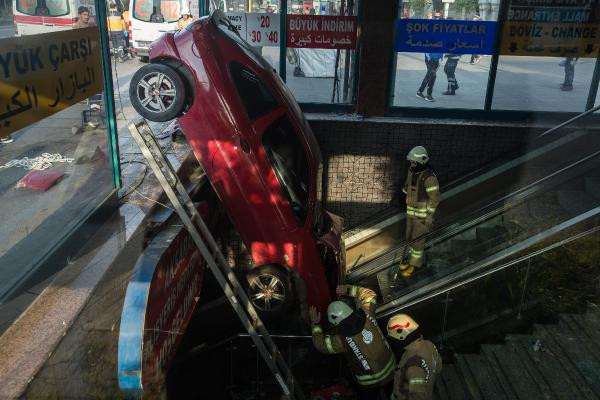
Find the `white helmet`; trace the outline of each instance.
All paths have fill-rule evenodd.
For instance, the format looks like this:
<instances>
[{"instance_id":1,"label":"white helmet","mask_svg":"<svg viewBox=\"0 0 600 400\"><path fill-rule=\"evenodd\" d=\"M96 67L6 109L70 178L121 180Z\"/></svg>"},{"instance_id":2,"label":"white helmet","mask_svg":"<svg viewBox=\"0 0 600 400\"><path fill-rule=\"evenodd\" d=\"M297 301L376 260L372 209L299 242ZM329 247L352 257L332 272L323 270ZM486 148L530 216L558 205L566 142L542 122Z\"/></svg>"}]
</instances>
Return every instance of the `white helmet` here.
<instances>
[{"instance_id":1,"label":"white helmet","mask_svg":"<svg viewBox=\"0 0 600 400\"><path fill-rule=\"evenodd\" d=\"M335 301L329 304L327 312L329 321L334 325L337 325L343 320L352 314L353 311L351 307L342 301Z\"/></svg>"},{"instance_id":2,"label":"white helmet","mask_svg":"<svg viewBox=\"0 0 600 400\"><path fill-rule=\"evenodd\" d=\"M426 149L422 146L417 146L412 148L409 152L407 156L407 160L416 162L420 164L426 164L429 159L429 157Z\"/></svg>"},{"instance_id":3,"label":"white helmet","mask_svg":"<svg viewBox=\"0 0 600 400\"><path fill-rule=\"evenodd\" d=\"M418 329L419 325L409 316L405 314L398 314L390 318L388 322L387 327L388 335L396 339L401 340L405 340L408 335L417 329Z\"/></svg>"}]
</instances>

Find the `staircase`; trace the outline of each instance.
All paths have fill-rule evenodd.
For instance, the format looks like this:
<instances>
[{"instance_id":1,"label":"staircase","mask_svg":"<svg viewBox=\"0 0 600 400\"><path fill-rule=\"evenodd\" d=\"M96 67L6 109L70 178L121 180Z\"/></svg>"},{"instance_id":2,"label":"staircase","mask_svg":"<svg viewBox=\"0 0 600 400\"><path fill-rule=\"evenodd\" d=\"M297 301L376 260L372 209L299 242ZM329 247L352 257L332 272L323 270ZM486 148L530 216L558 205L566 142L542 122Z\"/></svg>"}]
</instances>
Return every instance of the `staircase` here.
<instances>
[{"instance_id":1,"label":"staircase","mask_svg":"<svg viewBox=\"0 0 600 400\"><path fill-rule=\"evenodd\" d=\"M507 335L504 344L482 345L480 354L457 354L453 364L444 365L441 375L435 381L435 392L439 400L547 400L585 400L600 399L600 310L596 309L585 314L561 314L557 325L534 325L531 334Z\"/></svg>"}]
</instances>

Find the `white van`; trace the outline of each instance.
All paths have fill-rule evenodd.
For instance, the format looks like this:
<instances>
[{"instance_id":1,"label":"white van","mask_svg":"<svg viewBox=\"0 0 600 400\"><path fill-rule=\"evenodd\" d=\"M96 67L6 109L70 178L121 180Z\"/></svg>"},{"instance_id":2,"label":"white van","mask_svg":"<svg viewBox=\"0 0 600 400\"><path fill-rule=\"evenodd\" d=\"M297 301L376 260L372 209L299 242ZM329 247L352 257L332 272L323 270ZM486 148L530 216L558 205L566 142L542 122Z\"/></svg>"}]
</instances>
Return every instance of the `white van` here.
<instances>
[{"instance_id":1,"label":"white van","mask_svg":"<svg viewBox=\"0 0 600 400\"><path fill-rule=\"evenodd\" d=\"M90 21L95 21L95 5L94 0L15 0L13 3L13 13L17 36L53 32L59 30L63 30L72 29L78 18L78 7L83 6L88 7L90 14Z\"/></svg>"},{"instance_id":2,"label":"white van","mask_svg":"<svg viewBox=\"0 0 600 400\"><path fill-rule=\"evenodd\" d=\"M131 36L130 40L132 51L138 55L142 61L147 61L149 53L150 44L164 33L176 30L176 24L182 13L182 0L130 0L129 11L129 20Z\"/></svg>"}]
</instances>

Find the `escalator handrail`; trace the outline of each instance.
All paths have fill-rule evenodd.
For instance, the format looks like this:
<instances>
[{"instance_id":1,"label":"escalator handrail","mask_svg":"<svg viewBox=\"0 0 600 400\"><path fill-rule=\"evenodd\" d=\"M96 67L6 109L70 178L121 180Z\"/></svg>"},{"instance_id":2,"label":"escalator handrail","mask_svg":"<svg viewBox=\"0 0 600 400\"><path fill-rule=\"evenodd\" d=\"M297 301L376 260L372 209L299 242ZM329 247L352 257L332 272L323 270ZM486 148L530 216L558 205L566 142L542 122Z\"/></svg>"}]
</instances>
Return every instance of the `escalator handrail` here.
<instances>
[{"instance_id":1,"label":"escalator handrail","mask_svg":"<svg viewBox=\"0 0 600 400\"><path fill-rule=\"evenodd\" d=\"M574 122L582 118L599 110L600 110L600 105L599 105L592 108L591 109L579 114L572 118L546 131L539 135L537 138L540 138L545 136Z\"/></svg>"},{"instance_id":2,"label":"escalator handrail","mask_svg":"<svg viewBox=\"0 0 600 400\"><path fill-rule=\"evenodd\" d=\"M466 216L461 218L459 221L448 224L410 241L405 241L400 243L396 246L385 253L369 261L355 271L351 271L347 278L348 282L355 282L363 278L367 275L371 275L385 269L389 263L379 263L386 255L396 252L400 249L405 249L416 242L425 238L426 242L426 246L430 247L447 239L460 234L478 224L494 217L517 205L523 200L548 186L554 184L547 181L570 170L588 162L593 162L596 158L600 157L600 150L583 158L517 190L471 212ZM393 258L392 263L396 261L396 257Z\"/></svg>"},{"instance_id":3,"label":"escalator handrail","mask_svg":"<svg viewBox=\"0 0 600 400\"><path fill-rule=\"evenodd\" d=\"M415 305L432 298L438 295L472 282L498 271L519 263L532 257L600 230L600 225L533 252L490 269L486 268L534 245L558 233L584 221L600 213L600 207L595 207L568 220L554 226L527 239L515 244L473 264L468 270L462 269L451 274L445 276L438 280L420 287L377 308L377 318L382 318L398 311Z\"/></svg>"}]
</instances>

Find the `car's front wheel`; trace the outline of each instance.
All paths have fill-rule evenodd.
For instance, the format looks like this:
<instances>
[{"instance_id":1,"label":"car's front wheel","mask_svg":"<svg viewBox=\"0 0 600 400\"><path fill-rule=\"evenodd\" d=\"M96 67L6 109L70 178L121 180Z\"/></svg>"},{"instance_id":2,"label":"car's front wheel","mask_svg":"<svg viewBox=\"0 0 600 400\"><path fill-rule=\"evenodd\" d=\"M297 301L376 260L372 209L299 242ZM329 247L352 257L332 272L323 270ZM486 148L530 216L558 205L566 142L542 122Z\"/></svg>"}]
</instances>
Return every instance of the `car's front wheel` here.
<instances>
[{"instance_id":1,"label":"car's front wheel","mask_svg":"<svg viewBox=\"0 0 600 400\"><path fill-rule=\"evenodd\" d=\"M143 117L151 121L160 122L164 122L172 119L180 115L184 108L186 96L184 83L182 79L174 69L166 65L160 64L148 64L139 69L133 76L130 83L129 91L131 102L135 110Z\"/></svg>"},{"instance_id":2,"label":"car's front wheel","mask_svg":"<svg viewBox=\"0 0 600 400\"><path fill-rule=\"evenodd\" d=\"M272 265L268 265L252 269L247 275L248 287L248 293L250 300L255 308L264 316L268 317L278 315L287 310L293 300L293 292L291 280L289 274L282 269Z\"/></svg>"}]
</instances>

